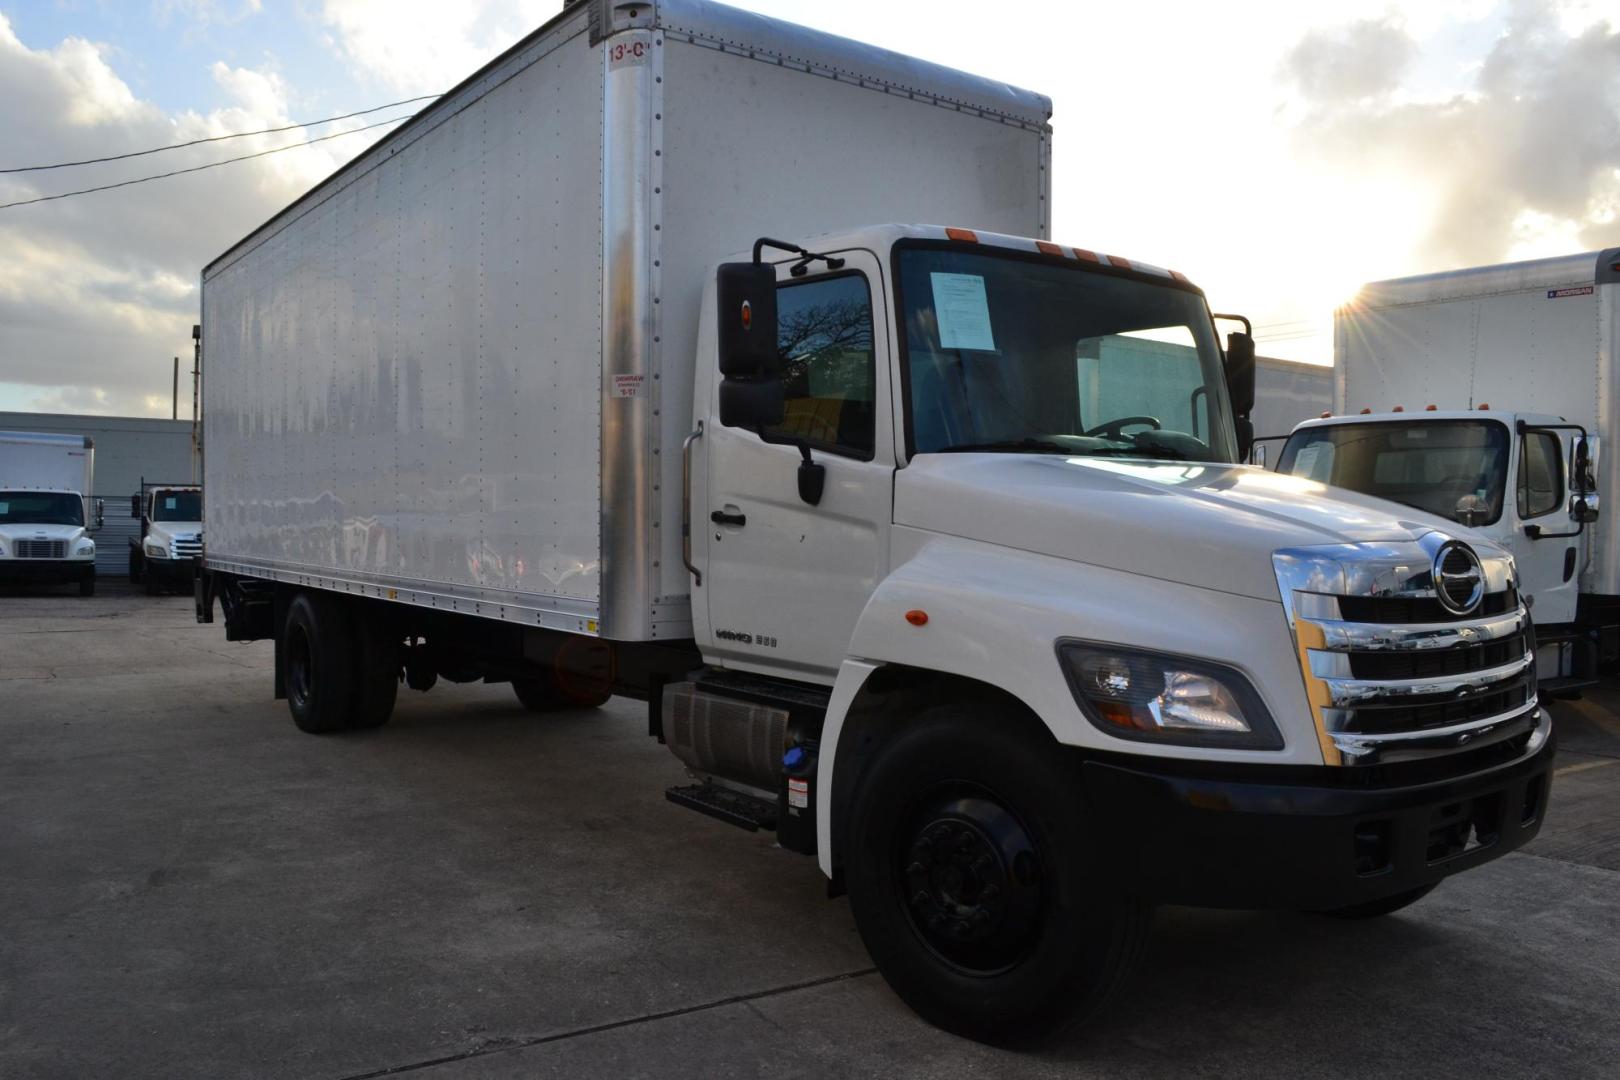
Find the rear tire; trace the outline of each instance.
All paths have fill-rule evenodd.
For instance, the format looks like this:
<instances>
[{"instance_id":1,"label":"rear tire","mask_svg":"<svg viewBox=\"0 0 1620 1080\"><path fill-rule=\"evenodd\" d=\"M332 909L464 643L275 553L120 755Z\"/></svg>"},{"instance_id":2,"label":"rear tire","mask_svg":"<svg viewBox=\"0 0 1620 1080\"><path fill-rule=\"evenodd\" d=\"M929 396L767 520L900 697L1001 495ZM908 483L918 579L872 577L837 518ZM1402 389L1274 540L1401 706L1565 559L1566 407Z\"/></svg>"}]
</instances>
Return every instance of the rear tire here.
<instances>
[{"instance_id":1,"label":"rear tire","mask_svg":"<svg viewBox=\"0 0 1620 1080\"><path fill-rule=\"evenodd\" d=\"M1436 888L1438 884L1430 884L1377 900L1330 910L1321 913L1331 917L1348 920L1358 920L1376 918L1391 914L1412 905L1425 897Z\"/></svg>"},{"instance_id":2,"label":"rear tire","mask_svg":"<svg viewBox=\"0 0 1620 1080\"><path fill-rule=\"evenodd\" d=\"M355 641L349 613L335 599L305 592L297 595L289 606L283 630L282 655L284 680L290 712L297 727L306 733L325 734L345 729L354 706L356 664Z\"/></svg>"},{"instance_id":3,"label":"rear tire","mask_svg":"<svg viewBox=\"0 0 1620 1080\"><path fill-rule=\"evenodd\" d=\"M1114 888L1095 844L1078 779L1048 738L1022 734L1001 710L978 705L931 708L879 751L858 782L850 807L845 875L853 914L868 951L893 990L924 1019L954 1034L993 1044L1018 1043L1043 1036L1095 1014L1130 973L1145 944L1151 911Z\"/></svg>"},{"instance_id":4,"label":"rear tire","mask_svg":"<svg viewBox=\"0 0 1620 1080\"><path fill-rule=\"evenodd\" d=\"M379 728L388 722L396 703L401 670L401 637L390 633L386 620L378 613L370 611L355 612L358 644L356 671L355 705L347 726L359 730Z\"/></svg>"}]
</instances>

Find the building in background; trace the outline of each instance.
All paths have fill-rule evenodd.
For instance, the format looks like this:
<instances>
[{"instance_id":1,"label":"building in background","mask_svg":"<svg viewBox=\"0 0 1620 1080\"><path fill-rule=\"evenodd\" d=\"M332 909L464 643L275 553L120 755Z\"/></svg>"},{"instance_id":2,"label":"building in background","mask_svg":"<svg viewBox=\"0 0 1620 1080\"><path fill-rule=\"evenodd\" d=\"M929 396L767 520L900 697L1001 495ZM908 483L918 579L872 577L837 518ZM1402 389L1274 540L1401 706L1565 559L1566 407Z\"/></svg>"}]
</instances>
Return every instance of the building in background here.
<instances>
[{"instance_id":1,"label":"building in background","mask_svg":"<svg viewBox=\"0 0 1620 1080\"><path fill-rule=\"evenodd\" d=\"M94 497L105 501L105 525L95 533L97 575L122 577L128 573L129 537L139 536L139 519L130 517L130 496L139 491L141 481L188 482L194 477L191 421L90 415L0 412L0 430L62 433L89 436L95 445Z\"/></svg>"}]
</instances>

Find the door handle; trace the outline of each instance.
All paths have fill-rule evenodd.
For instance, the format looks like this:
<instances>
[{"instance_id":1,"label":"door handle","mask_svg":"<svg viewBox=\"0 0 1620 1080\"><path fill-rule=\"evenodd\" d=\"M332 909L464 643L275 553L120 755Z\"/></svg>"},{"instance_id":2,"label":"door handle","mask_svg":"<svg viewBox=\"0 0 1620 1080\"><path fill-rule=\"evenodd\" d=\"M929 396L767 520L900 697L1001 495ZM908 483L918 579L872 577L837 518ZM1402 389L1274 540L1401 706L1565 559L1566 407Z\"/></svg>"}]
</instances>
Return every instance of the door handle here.
<instances>
[{"instance_id":1,"label":"door handle","mask_svg":"<svg viewBox=\"0 0 1620 1080\"><path fill-rule=\"evenodd\" d=\"M698 568L693 564L691 538L691 469L692 445L703 436L703 422L699 420L695 429L686 438L683 445L682 470L682 554L684 567L694 578L694 587L702 587L702 575Z\"/></svg>"},{"instance_id":2,"label":"door handle","mask_svg":"<svg viewBox=\"0 0 1620 1080\"><path fill-rule=\"evenodd\" d=\"M721 511L713 511L710 516L712 523L737 527L742 527L746 525L747 519L745 514L739 513L734 514Z\"/></svg>"}]
</instances>

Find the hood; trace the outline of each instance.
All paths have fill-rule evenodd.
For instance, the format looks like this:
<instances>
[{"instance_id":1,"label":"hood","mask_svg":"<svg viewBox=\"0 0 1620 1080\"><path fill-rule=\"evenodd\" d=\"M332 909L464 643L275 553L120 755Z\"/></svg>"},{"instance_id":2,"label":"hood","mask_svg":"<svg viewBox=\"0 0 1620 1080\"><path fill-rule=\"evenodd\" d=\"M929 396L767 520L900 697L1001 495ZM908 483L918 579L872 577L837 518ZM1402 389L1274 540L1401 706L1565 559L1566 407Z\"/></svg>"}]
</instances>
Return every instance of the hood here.
<instances>
[{"instance_id":1,"label":"hood","mask_svg":"<svg viewBox=\"0 0 1620 1080\"><path fill-rule=\"evenodd\" d=\"M19 523L12 522L0 524L0 538L8 542L18 539L38 539L75 541L85 536L87 530L82 526L51 524Z\"/></svg>"},{"instance_id":2,"label":"hood","mask_svg":"<svg viewBox=\"0 0 1620 1080\"><path fill-rule=\"evenodd\" d=\"M1247 466L1012 454L928 454L915 457L896 477L895 518L897 524L1186 584L1276 601L1280 596L1270 554L1284 547L1413 540L1436 530L1490 548L1490 542L1457 525L1386 501Z\"/></svg>"},{"instance_id":3,"label":"hood","mask_svg":"<svg viewBox=\"0 0 1620 1080\"><path fill-rule=\"evenodd\" d=\"M148 528L147 538L166 541L178 536L192 537L200 535L202 531L202 525L200 521L195 522L181 521L163 521L151 523Z\"/></svg>"}]
</instances>

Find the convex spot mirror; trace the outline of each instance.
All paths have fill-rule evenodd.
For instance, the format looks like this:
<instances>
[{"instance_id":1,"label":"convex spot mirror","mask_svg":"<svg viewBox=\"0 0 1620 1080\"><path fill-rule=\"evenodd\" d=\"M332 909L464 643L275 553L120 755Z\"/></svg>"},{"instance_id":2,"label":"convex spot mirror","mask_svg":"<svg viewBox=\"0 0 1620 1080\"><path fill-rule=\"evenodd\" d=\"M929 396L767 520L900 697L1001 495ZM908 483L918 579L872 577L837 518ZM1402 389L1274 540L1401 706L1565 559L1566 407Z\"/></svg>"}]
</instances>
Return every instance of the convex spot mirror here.
<instances>
[{"instance_id":1,"label":"convex spot mirror","mask_svg":"<svg viewBox=\"0 0 1620 1080\"><path fill-rule=\"evenodd\" d=\"M776 298L776 276L774 267L758 263L729 263L720 265L717 277L717 330L719 371L722 377L719 398L720 421L724 426L757 429L781 424L784 416L784 392L778 348L778 324Z\"/></svg>"}]
</instances>

